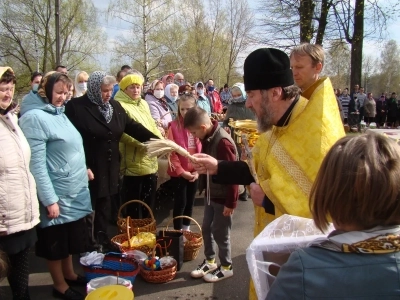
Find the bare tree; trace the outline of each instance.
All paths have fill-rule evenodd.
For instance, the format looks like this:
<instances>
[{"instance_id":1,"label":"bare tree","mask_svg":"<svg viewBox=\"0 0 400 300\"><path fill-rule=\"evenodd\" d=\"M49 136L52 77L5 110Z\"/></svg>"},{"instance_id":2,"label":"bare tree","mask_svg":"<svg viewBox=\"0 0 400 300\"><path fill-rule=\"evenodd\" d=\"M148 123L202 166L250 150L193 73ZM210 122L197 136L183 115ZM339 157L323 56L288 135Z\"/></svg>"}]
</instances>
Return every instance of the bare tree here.
<instances>
[{"instance_id":1,"label":"bare tree","mask_svg":"<svg viewBox=\"0 0 400 300\"><path fill-rule=\"evenodd\" d=\"M389 40L385 45L381 53L380 60L380 81L380 85L386 92L395 91L399 89L400 79L400 74L398 70L400 69L400 48L395 40Z\"/></svg>"},{"instance_id":2,"label":"bare tree","mask_svg":"<svg viewBox=\"0 0 400 300\"><path fill-rule=\"evenodd\" d=\"M246 49L251 44L252 40L252 36L251 36L254 25L253 16L248 4L247 0L227 0L228 19L229 17L228 26L228 35L226 39L228 47L228 53L229 57L228 61L226 77L226 83L230 84L231 73L238 59L238 55Z\"/></svg>"},{"instance_id":3,"label":"bare tree","mask_svg":"<svg viewBox=\"0 0 400 300\"><path fill-rule=\"evenodd\" d=\"M161 30L163 26L166 26L169 19L175 12L166 8L172 2L168 0L118 0L111 3L108 10L111 16L116 17L131 25L131 33L128 37L120 36L114 50L117 55L129 57L135 63L143 73L144 77L148 78L149 74L159 66L163 58L167 54L168 50L164 45L158 34Z\"/></svg>"},{"instance_id":4,"label":"bare tree","mask_svg":"<svg viewBox=\"0 0 400 300\"><path fill-rule=\"evenodd\" d=\"M333 85L335 87L341 88L348 87L350 82L350 49L348 44L344 41L337 39L339 40L332 41L329 46L326 50L326 62L324 68L324 73L330 77Z\"/></svg>"},{"instance_id":5,"label":"bare tree","mask_svg":"<svg viewBox=\"0 0 400 300\"><path fill-rule=\"evenodd\" d=\"M221 66L225 65L226 55L228 48L225 42L226 16L221 0L209 0L206 6L199 6L197 0L190 0L186 3L185 12L185 17L182 21L186 30L185 36L186 36L185 44L182 49L181 59L185 62L185 67L191 71L192 80L206 80L210 78L216 78L227 74L220 74ZM208 8L208 13L204 13L206 8ZM191 9L196 6L198 9Z\"/></svg>"},{"instance_id":6,"label":"bare tree","mask_svg":"<svg viewBox=\"0 0 400 300\"><path fill-rule=\"evenodd\" d=\"M0 38L2 42L0 45L0 52L4 60L6 58L18 65L22 65L26 72L31 72L37 69L44 71L55 68L55 37L54 14L54 1L48 0L30 0L26 1L18 0L3 0L0 9ZM65 64L67 64L69 69L73 69L83 62L91 59L94 60L94 55L99 53L102 49L101 39L105 39L96 22L96 10L91 2L76 0L67 1L65 0L61 2L61 26L60 30L61 44L61 61Z\"/></svg>"}]
</instances>

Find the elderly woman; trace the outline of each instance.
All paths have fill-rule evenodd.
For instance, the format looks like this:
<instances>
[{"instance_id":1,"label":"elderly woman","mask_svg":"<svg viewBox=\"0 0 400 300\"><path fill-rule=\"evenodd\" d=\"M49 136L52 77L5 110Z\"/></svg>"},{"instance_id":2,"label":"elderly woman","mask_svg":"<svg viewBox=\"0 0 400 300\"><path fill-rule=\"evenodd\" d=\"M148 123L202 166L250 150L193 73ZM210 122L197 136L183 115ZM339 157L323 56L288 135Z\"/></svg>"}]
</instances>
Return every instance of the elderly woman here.
<instances>
[{"instance_id":1,"label":"elderly woman","mask_svg":"<svg viewBox=\"0 0 400 300\"><path fill-rule=\"evenodd\" d=\"M178 116L178 105L177 101L178 97L178 93L179 87L175 84L171 83L173 84L168 84L165 88L165 95L164 97L166 101L170 111L171 111L171 115L173 120Z\"/></svg>"},{"instance_id":2,"label":"elderly woman","mask_svg":"<svg viewBox=\"0 0 400 300\"><path fill-rule=\"evenodd\" d=\"M119 148L121 155L121 172L124 176L122 192L121 196L123 203L133 199L141 199L154 211L155 200L157 185L157 175L158 165L157 158L152 158L148 157L141 143L124 133L121 139ZM126 75L119 83L120 89L115 96L115 100L118 101L132 119L140 123L157 136L161 137L161 133L157 128L156 124L150 113L149 105L141 97L141 91L144 80L142 74L138 73ZM147 209L142 210L143 207L138 205L131 205L127 207L127 214L135 218L147 217L148 212Z\"/></svg>"},{"instance_id":3,"label":"elderly woman","mask_svg":"<svg viewBox=\"0 0 400 300\"><path fill-rule=\"evenodd\" d=\"M69 285L85 285L85 279L74 272L71 254L78 254L85 251L87 238L84 219L91 211L90 196L88 186L88 178L82 139L79 133L64 114L64 103L72 81L64 74L57 72L50 72L42 79L37 93L30 92L22 103L20 125L27 139L32 151L31 171L36 181L38 197L40 202L40 224L37 232L36 255L45 258L53 281L53 296L64 299L83 299L83 295L69 287Z\"/></svg>"},{"instance_id":4,"label":"elderly woman","mask_svg":"<svg viewBox=\"0 0 400 300\"><path fill-rule=\"evenodd\" d=\"M149 105L151 114L153 118L161 125L164 130L168 129L168 124L172 121L171 110L170 110L166 101L164 97L164 86L163 82L159 80L154 80L151 84L146 94L145 99Z\"/></svg>"},{"instance_id":5,"label":"elderly woman","mask_svg":"<svg viewBox=\"0 0 400 300\"><path fill-rule=\"evenodd\" d=\"M33 246L36 240L36 232L34 228L39 222L39 206L36 194L36 185L29 168L31 153L29 145L18 124L17 115L17 105L12 102L16 80L13 70L8 67L0 67L0 143L1 147L0 164L0 251L4 251L3 258L9 262L8 279L14 299L29 299L28 287L29 269L29 262L28 258L29 248ZM0 273L3 273L3 266L0 262Z\"/></svg>"},{"instance_id":6,"label":"elderly woman","mask_svg":"<svg viewBox=\"0 0 400 300\"><path fill-rule=\"evenodd\" d=\"M229 105L227 109L223 125L226 126L228 125L230 119L234 120L245 120L247 119L252 120L256 119L254 112L245 106L247 97L247 95L244 89L244 83L237 83L232 86L231 91L231 97L228 101Z\"/></svg>"},{"instance_id":7,"label":"elderly woman","mask_svg":"<svg viewBox=\"0 0 400 300\"><path fill-rule=\"evenodd\" d=\"M117 194L119 190L119 173L120 165L119 142L124 132L139 142L143 142L147 141L151 138L159 138L140 123L130 118L119 102L111 99L114 84L116 83L115 77L108 75L104 72L96 71L89 76L87 93L81 97L73 99L66 105L66 114L70 120L75 126L82 136L85 150L86 159L86 163L91 180L89 186L92 201L92 205L95 211L94 220L93 215L87 219L89 226L89 234L91 234L91 246L94 247L99 231L107 232L107 227L109 216L111 197Z\"/></svg>"}]
</instances>

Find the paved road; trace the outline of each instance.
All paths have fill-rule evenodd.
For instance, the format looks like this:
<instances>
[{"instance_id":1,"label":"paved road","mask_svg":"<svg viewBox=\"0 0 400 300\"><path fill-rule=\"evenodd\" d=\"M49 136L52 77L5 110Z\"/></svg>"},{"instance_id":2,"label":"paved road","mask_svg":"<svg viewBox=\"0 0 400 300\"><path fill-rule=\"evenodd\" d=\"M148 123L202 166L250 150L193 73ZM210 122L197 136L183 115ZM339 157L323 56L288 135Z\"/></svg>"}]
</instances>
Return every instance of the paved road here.
<instances>
[{"instance_id":1,"label":"paved road","mask_svg":"<svg viewBox=\"0 0 400 300\"><path fill-rule=\"evenodd\" d=\"M215 283L207 283L200 279L191 279L190 273L203 259L203 249L195 261L185 262L183 266L173 281L163 284L151 284L144 281L138 275L133 285L135 296L135 300L160 299L176 300L197 299L209 300L238 299L243 300L248 298L249 277L250 278L245 257L245 250L252 240L253 232L254 212L251 200L244 202L240 201L234 215L233 228L231 235L233 265L234 271L234 276L225 280ZM32 300L47 300L54 299L51 295L51 278L47 270L45 260L35 257L34 253L31 253L30 280L30 292ZM172 216L171 203L162 209L156 212L157 226L161 229ZM203 199L196 199L193 217L201 224L203 212ZM12 299L6 279L0 285L0 300L7 300ZM76 270L81 271L77 257L74 258L76 265ZM85 288L76 288L84 293ZM111 231L116 230L115 226Z\"/></svg>"}]
</instances>

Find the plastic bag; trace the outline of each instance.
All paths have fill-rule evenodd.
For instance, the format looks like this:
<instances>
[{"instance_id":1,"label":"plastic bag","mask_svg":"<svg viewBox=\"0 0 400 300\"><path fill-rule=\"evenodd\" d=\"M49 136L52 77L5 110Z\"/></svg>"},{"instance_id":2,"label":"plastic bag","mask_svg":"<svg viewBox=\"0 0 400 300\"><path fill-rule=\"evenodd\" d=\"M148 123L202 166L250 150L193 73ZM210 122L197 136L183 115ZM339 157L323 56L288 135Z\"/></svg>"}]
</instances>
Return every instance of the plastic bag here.
<instances>
[{"instance_id":1,"label":"plastic bag","mask_svg":"<svg viewBox=\"0 0 400 300\"><path fill-rule=\"evenodd\" d=\"M125 252L125 254L128 258L132 258L136 260L137 262L141 262L148 258L148 255L145 253L141 251L137 250L129 250Z\"/></svg>"},{"instance_id":2,"label":"plastic bag","mask_svg":"<svg viewBox=\"0 0 400 300\"><path fill-rule=\"evenodd\" d=\"M105 254L96 252L97 251L94 251L80 258L80 263L85 266L96 265L101 265L103 262Z\"/></svg>"},{"instance_id":3,"label":"plastic bag","mask_svg":"<svg viewBox=\"0 0 400 300\"><path fill-rule=\"evenodd\" d=\"M104 276L106 277L101 277L90 280L88 284L87 285L87 292L88 294L93 291L101 287L111 285L122 285L131 290L132 290L132 284L130 280L124 279L120 277L112 276Z\"/></svg>"},{"instance_id":4,"label":"plastic bag","mask_svg":"<svg viewBox=\"0 0 400 300\"><path fill-rule=\"evenodd\" d=\"M304 218L285 214L268 224L263 230L252 242L246 251L246 258L250 272L258 298L259 299L265 299L269 290L277 275L281 266L286 262L292 252L300 248L305 248L313 241L318 238L325 238L326 234L334 229L331 224L326 233L321 232L315 225L313 219Z\"/></svg>"},{"instance_id":5,"label":"plastic bag","mask_svg":"<svg viewBox=\"0 0 400 300\"><path fill-rule=\"evenodd\" d=\"M156 242L156 238L155 234L148 232L141 232L134 236L129 240L131 241L124 241L122 244L123 247L130 247L130 248L134 247L147 246L151 248L155 247Z\"/></svg>"},{"instance_id":6,"label":"plastic bag","mask_svg":"<svg viewBox=\"0 0 400 300\"><path fill-rule=\"evenodd\" d=\"M176 260L171 256L166 256L161 258L160 259L160 265L161 269L164 269L172 267L177 264Z\"/></svg>"}]
</instances>

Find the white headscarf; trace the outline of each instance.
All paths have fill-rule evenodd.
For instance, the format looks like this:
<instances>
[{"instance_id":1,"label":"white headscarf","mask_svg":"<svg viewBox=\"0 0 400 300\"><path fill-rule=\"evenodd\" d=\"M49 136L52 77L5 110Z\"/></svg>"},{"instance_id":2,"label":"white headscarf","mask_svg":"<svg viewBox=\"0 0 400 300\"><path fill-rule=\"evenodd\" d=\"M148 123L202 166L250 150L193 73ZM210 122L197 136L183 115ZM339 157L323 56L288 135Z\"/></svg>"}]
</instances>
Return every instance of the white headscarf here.
<instances>
[{"instance_id":1,"label":"white headscarf","mask_svg":"<svg viewBox=\"0 0 400 300\"><path fill-rule=\"evenodd\" d=\"M166 97L170 100L174 102L177 100L177 97L174 98L172 97L170 92L171 88L176 88L178 91L179 87L177 85L172 83L173 84L168 84L165 88L164 90L165 94Z\"/></svg>"}]
</instances>

